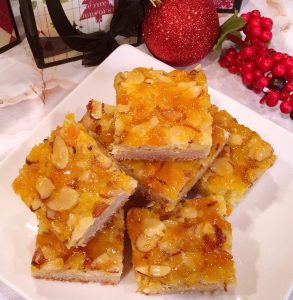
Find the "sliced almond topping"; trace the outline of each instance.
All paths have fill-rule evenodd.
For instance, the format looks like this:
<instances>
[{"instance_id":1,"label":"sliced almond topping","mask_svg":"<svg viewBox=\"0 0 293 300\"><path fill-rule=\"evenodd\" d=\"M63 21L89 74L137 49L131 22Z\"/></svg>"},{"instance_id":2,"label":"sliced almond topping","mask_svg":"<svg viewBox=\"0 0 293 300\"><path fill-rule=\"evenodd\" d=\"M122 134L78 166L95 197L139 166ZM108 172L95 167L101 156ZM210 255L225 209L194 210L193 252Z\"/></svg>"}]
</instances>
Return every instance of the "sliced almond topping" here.
<instances>
[{"instance_id":1,"label":"sliced almond topping","mask_svg":"<svg viewBox=\"0 0 293 300\"><path fill-rule=\"evenodd\" d=\"M109 158L105 155L102 154L96 157L96 158L98 162L103 169L108 170L110 167L111 169L112 164L113 164L110 158Z\"/></svg>"},{"instance_id":2,"label":"sliced almond topping","mask_svg":"<svg viewBox=\"0 0 293 300\"><path fill-rule=\"evenodd\" d=\"M53 248L49 246L44 246L40 248L42 249L41 250L43 254L47 261L48 260L54 260L57 256L56 252L55 252L54 248Z\"/></svg>"},{"instance_id":3,"label":"sliced almond topping","mask_svg":"<svg viewBox=\"0 0 293 300\"><path fill-rule=\"evenodd\" d=\"M75 215L72 213L71 212L68 216L67 221L66 223L69 228L72 228L76 220L76 215Z\"/></svg>"},{"instance_id":4,"label":"sliced almond topping","mask_svg":"<svg viewBox=\"0 0 293 300\"><path fill-rule=\"evenodd\" d=\"M88 170L84 171L81 175L80 174L79 181L83 181L86 182L90 180L91 178L92 173L91 172L90 170Z\"/></svg>"},{"instance_id":5,"label":"sliced almond topping","mask_svg":"<svg viewBox=\"0 0 293 300\"><path fill-rule=\"evenodd\" d=\"M131 72L127 72L123 73L123 74L127 80L128 83L137 84L139 84L143 82L145 78L144 74L141 72L137 71L133 71Z\"/></svg>"},{"instance_id":6,"label":"sliced almond topping","mask_svg":"<svg viewBox=\"0 0 293 300\"><path fill-rule=\"evenodd\" d=\"M39 248L37 248L34 253L32 260L32 262L31 262L33 266L39 266L47 261L41 249Z\"/></svg>"},{"instance_id":7,"label":"sliced almond topping","mask_svg":"<svg viewBox=\"0 0 293 300\"><path fill-rule=\"evenodd\" d=\"M257 143L253 146L252 146L249 152L249 157L258 161L262 161L266 159L271 156L272 152L272 149L270 145L266 144L262 144L258 145Z\"/></svg>"},{"instance_id":8,"label":"sliced almond topping","mask_svg":"<svg viewBox=\"0 0 293 300\"><path fill-rule=\"evenodd\" d=\"M44 262L46 263L42 264L41 269L47 271L54 271L61 270L63 268L64 264L63 259L61 258L57 258L52 261Z\"/></svg>"},{"instance_id":9,"label":"sliced almond topping","mask_svg":"<svg viewBox=\"0 0 293 300\"><path fill-rule=\"evenodd\" d=\"M48 209L47 209L46 213L46 217L51 220L54 220L56 217L56 212L52 210Z\"/></svg>"},{"instance_id":10,"label":"sliced almond topping","mask_svg":"<svg viewBox=\"0 0 293 300\"><path fill-rule=\"evenodd\" d=\"M242 143L242 138L240 134L231 134L229 140L230 144L233 145L241 145Z\"/></svg>"},{"instance_id":11,"label":"sliced almond topping","mask_svg":"<svg viewBox=\"0 0 293 300\"><path fill-rule=\"evenodd\" d=\"M52 193L55 188L54 184L53 183L49 178L44 176L41 176L37 178L36 183L36 189L39 194L41 199L46 199L51 196Z\"/></svg>"},{"instance_id":12,"label":"sliced almond topping","mask_svg":"<svg viewBox=\"0 0 293 300\"><path fill-rule=\"evenodd\" d=\"M139 251L144 252L148 252L154 248L156 247L157 243L159 238L157 236L151 237L148 236L144 234L140 234L136 240L136 246Z\"/></svg>"},{"instance_id":13,"label":"sliced almond topping","mask_svg":"<svg viewBox=\"0 0 293 300\"><path fill-rule=\"evenodd\" d=\"M150 268L150 272L149 272L151 276L156 277L163 277L167 275L171 272L171 267L169 266L152 265L151 265Z\"/></svg>"},{"instance_id":14,"label":"sliced almond topping","mask_svg":"<svg viewBox=\"0 0 293 300\"><path fill-rule=\"evenodd\" d=\"M100 265L106 264L111 262L111 258L107 252L104 252L104 253L100 255L93 261L91 265L92 265L92 267L96 268L102 266Z\"/></svg>"},{"instance_id":15,"label":"sliced almond topping","mask_svg":"<svg viewBox=\"0 0 293 300\"><path fill-rule=\"evenodd\" d=\"M73 207L77 204L79 199L78 192L72 188L67 186L64 186L58 191L56 193L47 203L48 208L55 211L65 211L72 208Z\"/></svg>"},{"instance_id":16,"label":"sliced almond topping","mask_svg":"<svg viewBox=\"0 0 293 300\"><path fill-rule=\"evenodd\" d=\"M202 223L197 226L196 229L196 237L200 239L202 239L203 235L214 235L214 228L212 224L205 222L207 223Z\"/></svg>"},{"instance_id":17,"label":"sliced almond topping","mask_svg":"<svg viewBox=\"0 0 293 300\"><path fill-rule=\"evenodd\" d=\"M92 119L97 120L101 119L102 115L102 110L103 104L100 102L93 100L91 100L87 105L87 109Z\"/></svg>"},{"instance_id":18,"label":"sliced almond topping","mask_svg":"<svg viewBox=\"0 0 293 300\"><path fill-rule=\"evenodd\" d=\"M57 169L64 169L67 165L69 161L69 156L68 149L64 141L60 136L56 136L56 137L53 144L53 152L51 157L52 161L52 162Z\"/></svg>"},{"instance_id":19,"label":"sliced almond topping","mask_svg":"<svg viewBox=\"0 0 293 300\"><path fill-rule=\"evenodd\" d=\"M35 211L39 210L42 206L43 204L41 200L37 199L36 199L32 201L30 207L31 211L35 212Z\"/></svg>"},{"instance_id":20,"label":"sliced almond topping","mask_svg":"<svg viewBox=\"0 0 293 300\"><path fill-rule=\"evenodd\" d=\"M136 270L137 272L145 275L149 275L149 267L147 266L139 266L135 268L135 272Z\"/></svg>"},{"instance_id":21,"label":"sliced almond topping","mask_svg":"<svg viewBox=\"0 0 293 300\"><path fill-rule=\"evenodd\" d=\"M198 213L195 207L191 207L187 206L185 207L183 207L180 212L181 212L181 214L184 218L188 218L193 219L197 217L198 215Z\"/></svg>"},{"instance_id":22,"label":"sliced almond topping","mask_svg":"<svg viewBox=\"0 0 293 300\"><path fill-rule=\"evenodd\" d=\"M218 175L223 176L229 175L233 173L233 167L228 159L224 157L214 160L216 161L211 165L211 170L218 174Z\"/></svg>"},{"instance_id":23,"label":"sliced almond topping","mask_svg":"<svg viewBox=\"0 0 293 300\"><path fill-rule=\"evenodd\" d=\"M166 228L165 224L159 220L155 219L150 219L150 222L147 223L147 227L144 230L144 234L150 237L157 236L155 235L162 236L163 236ZM146 223L145 221L144 223Z\"/></svg>"},{"instance_id":24,"label":"sliced almond topping","mask_svg":"<svg viewBox=\"0 0 293 300\"><path fill-rule=\"evenodd\" d=\"M159 241L158 246L160 250L168 254L174 255L180 252L180 247L172 240L162 239L164 240Z\"/></svg>"},{"instance_id":25,"label":"sliced almond topping","mask_svg":"<svg viewBox=\"0 0 293 300\"><path fill-rule=\"evenodd\" d=\"M76 245L76 244L82 237L91 225L94 223L95 219L90 217L85 217L81 219L80 219L78 223L75 227L72 233L71 239L69 243L69 247Z\"/></svg>"}]
</instances>

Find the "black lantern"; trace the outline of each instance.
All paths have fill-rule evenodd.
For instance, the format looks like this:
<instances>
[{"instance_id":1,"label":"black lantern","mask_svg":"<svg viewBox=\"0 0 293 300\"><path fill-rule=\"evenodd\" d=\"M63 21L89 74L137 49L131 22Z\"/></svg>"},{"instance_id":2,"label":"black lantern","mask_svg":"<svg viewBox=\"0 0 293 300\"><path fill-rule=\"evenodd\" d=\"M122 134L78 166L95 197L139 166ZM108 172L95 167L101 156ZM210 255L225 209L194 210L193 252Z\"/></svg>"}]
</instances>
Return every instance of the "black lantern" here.
<instances>
[{"instance_id":1,"label":"black lantern","mask_svg":"<svg viewBox=\"0 0 293 300\"><path fill-rule=\"evenodd\" d=\"M19 41L20 41L18 32L13 14L10 4L9 0L0 0L0 53L1 53L9 49L15 45L19 43Z\"/></svg>"},{"instance_id":2,"label":"black lantern","mask_svg":"<svg viewBox=\"0 0 293 300\"><path fill-rule=\"evenodd\" d=\"M117 47L123 43L137 45L141 43L140 26L144 10L144 0L35 0L31 1L25 0L20 0L20 9L27 37L37 65L40 68L47 67L83 58L83 64L88 66L98 64L102 61Z\"/></svg>"}]
</instances>

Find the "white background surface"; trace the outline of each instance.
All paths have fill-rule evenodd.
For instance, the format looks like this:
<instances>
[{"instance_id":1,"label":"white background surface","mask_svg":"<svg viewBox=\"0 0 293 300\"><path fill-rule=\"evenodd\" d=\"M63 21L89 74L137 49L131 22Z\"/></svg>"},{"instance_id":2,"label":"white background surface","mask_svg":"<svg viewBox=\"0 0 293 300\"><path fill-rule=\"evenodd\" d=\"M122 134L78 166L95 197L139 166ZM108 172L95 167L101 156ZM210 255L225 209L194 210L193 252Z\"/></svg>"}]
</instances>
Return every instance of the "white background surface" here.
<instances>
[{"instance_id":1,"label":"white background surface","mask_svg":"<svg viewBox=\"0 0 293 300\"><path fill-rule=\"evenodd\" d=\"M80 61L42 70L36 68L26 39L20 45L5 53L0 55L0 151L0 160L19 146L22 142L45 116L84 78L94 69L82 67ZM217 56L212 53L201 62L209 81L209 85L247 106L285 128L293 132L293 121L287 116L282 115L276 107L272 109L258 104L259 97L244 87L238 77L230 74L225 70L219 67L217 63ZM242 10L243 12L258 8L265 15L273 18L274 22L273 41L272 46L278 50L293 54L293 0L268 0L248 1L244 0ZM0 299L20 299L4 285L0 283ZM18 14L17 0L13 0L13 10ZM139 48L143 51L148 52L143 44ZM20 31L23 31L20 24Z\"/></svg>"},{"instance_id":2,"label":"white background surface","mask_svg":"<svg viewBox=\"0 0 293 300\"><path fill-rule=\"evenodd\" d=\"M242 123L259 132L263 138L273 145L278 156L276 163L261 178L250 190L229 218L233 229L233 252L238 282L233 291L227 293L205 294L190 294L157 296L157 300L234 300L285 299L293 286L293 242L287 238L293 236L292 212L293 208L292 196L293 190L293 164L291 150L293 146L293 134L215 90L210 88L211 102L227 110ZM89 284L54 282L42 280L36 280L31 277L29 266L36 233L36 223L31 213L23 204L13 192L10 185L23 163L24 158L33 145L50 133L51 129L62 122L65 114L69 111L74 112L78 119L82 116L87 100L92 98L101 99L107 103L114 103L115 93L113 86L113 77L120 71L140 65L146 67L162 68L168 71L169 67L130 46L123 46L118 49L98 68L70 94L39 125L22 145L0 165L0 195L10 201L0 202L0 239L4 242L1 248L3 254L0 258L0 278L13 285L29 299L88 300L92 299L92 295L99 295L100 300L115 300L120 296L129 300L145 300L151 298L135 292L136 288L133 273L127 266L121 283L115 287L96 284Z\"/></svg>"}]
</instances>

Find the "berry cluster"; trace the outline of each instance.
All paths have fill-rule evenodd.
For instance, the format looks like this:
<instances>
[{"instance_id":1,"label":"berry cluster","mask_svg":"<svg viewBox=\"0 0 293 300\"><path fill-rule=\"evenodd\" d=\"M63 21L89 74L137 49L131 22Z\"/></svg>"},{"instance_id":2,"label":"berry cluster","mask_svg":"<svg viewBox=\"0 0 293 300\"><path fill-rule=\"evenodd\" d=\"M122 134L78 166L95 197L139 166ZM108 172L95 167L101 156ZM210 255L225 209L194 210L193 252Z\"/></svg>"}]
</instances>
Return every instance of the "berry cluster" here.
<instances>
[{"instance_id":1,"label":"berry cluster","mask_svg":"<svg viewBox=\"0 0 293 300\"><path fill-rule=\"evenodd\" d=\"M257 9L248 13L242 14L241 17L246 21L246 25L241 30L245 35L244 41L241 41L239 49L233 47L226 50L219 60L219 64L224 68L228 69L230 73L240 75L244 84L258 94L263 92L264 96L261 98L260 103L264 103L271 107L276 106L281 100L280 109L285 114L290 114L291 119L293 119L293 57L287 54L278 52L273 49L268 48L268 44L272 38L272 31L273 21L269 18L262 17Z\"/></svg>"}]
</instances>

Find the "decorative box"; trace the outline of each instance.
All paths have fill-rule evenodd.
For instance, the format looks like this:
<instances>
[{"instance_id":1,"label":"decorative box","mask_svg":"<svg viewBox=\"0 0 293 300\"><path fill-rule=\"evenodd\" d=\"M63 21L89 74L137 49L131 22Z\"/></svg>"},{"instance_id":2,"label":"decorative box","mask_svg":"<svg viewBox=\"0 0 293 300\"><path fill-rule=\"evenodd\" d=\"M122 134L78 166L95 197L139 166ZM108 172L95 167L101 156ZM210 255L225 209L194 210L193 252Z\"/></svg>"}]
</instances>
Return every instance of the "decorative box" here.
<instances>
[{"instance_id":1,"label":"decorative box","mask_svg":"<svg viewBox=\"0 0 293 300\"><path fill-rule=\"evenodd\" d=\"M223 12L234 13L235 10L240 11L241 6L242 2L242 0L213 0L218 11L219 12Z\"/></svg>"},{"instance_id":2,"label":"decorative box","mask_svg":"<svg viewBox=\"0 0 293 300\"><path fill-rule=\"evenodd\" d=\"M1 53L19 43L20 40L15 21L10 4L9 0L0 0L0 53Z\"/></svg>"},{"instance_id":3,"label":"decorative box","mask_svg":"<svg viewBox=\"0 0 293 300\"><path fill-rule=\"evenodd\" d=\"M136 45L141 42L140 25L143 13L143 2L139 0L31 0L19 0L20 4L20 9L27 37L37 65L40 68L47 67L83 58L83 65L94 65L98 64L102 61L121 43L127 43Z\"/></svg>"}]
</instances>

